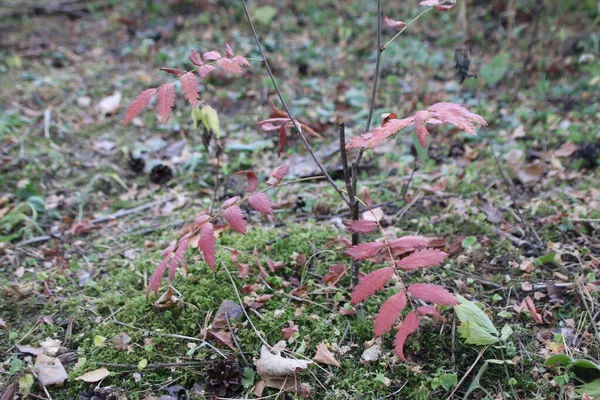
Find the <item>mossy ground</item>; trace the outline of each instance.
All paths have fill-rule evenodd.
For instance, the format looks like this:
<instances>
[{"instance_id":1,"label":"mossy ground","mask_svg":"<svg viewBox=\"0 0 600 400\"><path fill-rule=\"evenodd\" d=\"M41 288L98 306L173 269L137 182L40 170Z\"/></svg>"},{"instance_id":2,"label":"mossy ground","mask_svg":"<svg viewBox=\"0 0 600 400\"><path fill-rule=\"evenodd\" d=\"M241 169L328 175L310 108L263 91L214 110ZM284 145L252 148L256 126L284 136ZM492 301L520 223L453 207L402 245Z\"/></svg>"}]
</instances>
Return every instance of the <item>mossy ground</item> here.
<instances>
[{"instance_id":1,"label":"mossy ground","mask_svg":"<svg viewBox=\"0 0 600 400\"><path fill-rule=\"evenodd\" d=\"M435 282L480 302L498 329L510 324L514 332L506 346L486 348L463 343L452 310L442 310L448 321L442 324L426 320L406 345L407 364L395 358L391 334L383 338L379 361L360 363L366 343L372 340L374 315L394 289L383 290L364 303L361 315L341 316L350 299L350 273L330 288L320 281L332 265L350 262L344 254L339 221L348 217L335 192L321 179L284 186L269 195L279 207L272 219L248 211L249 230L246 236L219 227L217 270L211 271L196 250L190 250L173 283L181 302L175 307L158 311L145 296L145 287L165 248L185 230L185 225L212 206L216 164L206 152L199 134L190 128L189 108L179 99L167 125L156 125L153 112L143 113L140 126L121 129L122 113L100 118L93 105L118 90L126 104L143 89L161 84L167 79L156 68L185 66L189 49L214 50L228 42L240 53L259 58L239 4L217 7L182 1L168 5L133 0L91 12L92 20L40 15L6 19L0 26L6 46L1 52L0 99L0 236L0 317L8 328L0 330L1 371L0 390L30 371L33 361L14 347L55 338L80 361L66 365L70 376L64 388L48 387L53 400L74 400L88 387L75 378L104 364L113 373L101 383L126 389L128 399L150 399L165 394L164 388L176 384L188 389L204 380L206 367L221 356L200 341L223 299L235 300L243 284L261 283L260 294L274 295L261 308L231 325L238 346L218 350L252 369L264 340L272 345L283 338L281 329L296 324L300 331L287 343L294 356L312 358L319 343L329 343L342 367L312 366L298 375L311 385L313 399L447 398L455 387L439 386L451 374L464 379L453 398L462 398L485 360L512 360L514 365L490 363L470 398L542 399L573 396L577 375L561 387L554 378L562 372L543 366L547 355L563 352L598 362L597 311L598 248L598 135L596 99L600 93L597 33L582 30L598 21L590 2L545 6L538 41L529 44L537 11L528 1L518 8L523 21L508 32L504 12L490 5L469 5L468 41L479 76L459 87L453 74L453 48L464 40L453 13L429 13L385 50L375 116L392 110L402 117L439 101L455 101L486 117L491 126L475 137L444 128L433 131L428 160L420 160L411 148L412 132L398 135L384 149L366 154L361 180L385 214L384 225L389 235L418 234L441 239L451 256L443 266L406 275L405 282ZM287 8L275 3L276 16L268 23L258 23L259 34L295 115L317 126L325 138L312 144L319 149L336 144L337 122L346 122L348 136L363 133L374 63L374 1L297 2ZM242 80L218 75L202 81L201 97L219 111L226 153L220 162L220 199L243 193L243 180L224 178L239 170L255 169L262 181L279 162L274 138L255 128L256 117L267 118L271 89L259 63ZM129 153L158 135L170 144L186 139L185 161L176 163L174 179L161 186L150 184L147 173L136 174L128 168ZM541 162L547 169L537 182L522 184L516 171L508 167L507 155L519 149L525 163ZM98 225L78 235L68 233L74 224L167 198L163 203ZM415 2L390 4L385 15L408 21L420 11ZM259 279L257 261L265 267L267 258L284 263L283 269ZM525 297L533 298L543 321L536 323L528 310L519 308ZM290 139L287 158L300 161L306 155L300 143ZM565 158L551 155L568 141L581 151ZM130 350L118 350L112 340L121 332L131 336ZM500 174L485 135L512 183L508 186ZM237 261L251 265L248 280L238 279ZM54 239L23 245L19 242L50 234ZM493 84L494 68L503 70L504 78ZM102 139L115 144L109 151L97 147ZM300 196L306 204L303 210L291 209ZM300 301L288 293L301 285ZM83 106L78 99L90 96L92 106ZM531 228L543 239L537 249ZM42 389L34 385L35 396L44 396ZM269 11L252 7L255 16ZM514 87L523 75L518 96ZM555 253L555 261L539 257ZM366 263L364 273L378 267ZM336 161L327 161L336 174ZM137 368L143 359L149 367Z\"/></svg>"}]
</instances>

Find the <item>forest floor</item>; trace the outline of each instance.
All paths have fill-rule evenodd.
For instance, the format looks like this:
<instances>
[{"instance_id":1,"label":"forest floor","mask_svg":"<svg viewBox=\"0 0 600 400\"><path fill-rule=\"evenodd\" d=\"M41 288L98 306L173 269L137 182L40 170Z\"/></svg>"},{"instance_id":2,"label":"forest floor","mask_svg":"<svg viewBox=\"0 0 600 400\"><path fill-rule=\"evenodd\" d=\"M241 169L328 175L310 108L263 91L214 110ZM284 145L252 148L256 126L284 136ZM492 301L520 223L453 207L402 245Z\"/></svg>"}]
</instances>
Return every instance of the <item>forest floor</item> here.
<instances>
[{"instance_id":1,"label":"forest floor","mask_svg":"<svg viewBox=\"0 0 600 400\"><path fill-rule=\"evenodd\" d=\"M434 282L479 304L498 331L512 329L510 337L489 346L465 343L451 307L443 307L444 324L423 318L419 332L407 339L404 363L395 354L392 334L374 339L373 324L378 308L395 289L382 290L357 309L351 306L351 261L344 253L350 235L341 222L350 218L344 203L322 178L288 184L268 193L276 211L269 218L244 207L249 228L245 237L218 221L218 266L213 272L196 249L189 250L172 283L164 282L158 296L145 297L148 280L161 259L161 251L183 235L196 217L243 193L247 181L236 171L253 169L262 183L283 160L291 163L287 180L320 175L300 140L290 133L286 151L277 157L277 133L261 131L255 121L268 118L271 102L280 107L239 2L183 1L61 2L58 8L43 6L35 11L0 5L0 394L0 398L63 399L106 399L205 399L206 369L227 356L243 369L243 398L379 399L390 398L549 399L600 398L600 367L598 281L600 277L600 133L599 129L600 61L597 11L593 2L524 2L521 8L508 13L503 1L425 14L384 51L373 125L386 113L408 116L435 103L452 100L483 116L490 124L475 136L443 127L433 130L426 156L414 148L411 129L365 155L359 187L370 192L378 220L388 236L422 235L450 256L442 266L405 274L404 282ZM294 113L324 137L308 139L335 180L343 187L337 124L345 122L347 138L364 133L375 64L376 1L254 2L249 9L284 95ZM225 52L226 42L253 64L241 78L217 72L201 81L201 99L219 112L221 154L217 160L215 142L205 147L206 133L193 128L190 108L179 95L172 114L163 125L149 109L123 129L125 108L141 91L172 79L160 67L189 68L189 50ZM289 361L318 359L284 383L268 381L288 389L264 388L255 368L264 342L273 345L284 340ZM68 376L62 386L38 384L39 374L61 374L60 368L34 368L40 353L59 358ZM466 44L470 47L472 77L460 85L454 70L454 48ZM412 1L396 3L384 15L408 22L425 9ZM225 299L237 317L227 323L213 319ZM383 26L384 43L396 32ZM378 235L368 233L362 240L375 241ZM375 265L363 263L363 271L369 273Z\"/></svg>"}]
</instances>

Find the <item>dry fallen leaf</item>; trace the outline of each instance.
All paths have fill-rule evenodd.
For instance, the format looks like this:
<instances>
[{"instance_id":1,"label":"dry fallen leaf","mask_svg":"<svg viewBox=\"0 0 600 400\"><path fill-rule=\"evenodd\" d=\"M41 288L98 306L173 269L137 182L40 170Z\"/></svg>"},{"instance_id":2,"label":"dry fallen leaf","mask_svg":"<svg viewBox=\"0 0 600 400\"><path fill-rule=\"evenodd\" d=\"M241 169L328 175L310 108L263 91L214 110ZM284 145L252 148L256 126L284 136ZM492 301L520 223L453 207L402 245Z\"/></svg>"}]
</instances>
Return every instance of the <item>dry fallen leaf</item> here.
<instances>
[{"instance_id":1,"label":"dry fallen leaf","mask_svg":"<svg viewBox=\"0 0 600 400\"><path fill-rule=\"evenodd\" d=\"M529 311L532 318L538 323L543 323L543 320L541 316L537 311L532 299L528 296L529 297L526 297L524 301Z\"/></svg>"},{"instance_id":2,"label":"dry fallen leaf","mask_svg":"<svg viewBox=\"0 0 600 400\"><path fill-rule=\"evenodd\" d=\"M281 342L272 347L272 352L267 346L262 345L260 357L257 363L257 373L262 377L268 376L273 377L290 375L294 375L296 371L304 369L311 363L311 361L294 359L290 358L285 358L281 356L281 351L285 346L285 342Z\"/></svg>"},{"instance_id":3,"label":"dry fallen leaf","mask_svg":"<svg viewBox=\"0 0 600 400\"><path fill-rule=\"evenodd\" d=\"M114 337L112 341L115 349L120 350L129 350L131 342L131 338L127 333L123 332L121 332Z\"/></svg>"},{"instance_id":4,"label":"dry fallen leaf","mask_svg":"<svg viewBox=\"0 0 600 400\"><path fill-rule=\"evenodd\" d=\"M570 141L569 141L565 143L557 150L552 154L556 157L560 158L564 158L569 157L572 155L577 151L578 147L577 145Z\"/></svg>"},{"instance_id":5,"label":"dry fallen leaf","mask_svg":"<svg viewBox=\"0 0 600 400\"><path fill-rule=\"evenodd\" d=\"M361 359L368 362L371 361L376 361L379 359L380 355L380 346L376 344L374 344L374 345L365 350L364 351L361 357Z\"/></svg>"},{"instance_id":6,"label":"dry fallen leaf","mask_svg":"<svg viewBox=\"0 0 600 400\"><path fill-rule=\"evenodd\" d=\"M45 349L41 348L37 348L30 345L17 345L17 349L22 353L30 354L32 355L36 355L36 356L43 353Z\"/></svg>"},{"instance_id":7,"label":"dry fallen leaf","mask_svg":"<svg viewBox=\"0 0 600 400\"><path fill-rule=\"evenodd\" d=\"M546 172L545 166L539 163L535 163L537 164L532 164L521 166L517 172L517 177L521 183L526 184L531 184L540 181Z\"/></svg>"},{"instance_id":8,"label":"dry fallen leaf","mask_svg":"<svg viewBox=\"0 0 600 400\"><path fill-rule=\"evenodd\" d=\"M377 208L363 212L362 217L362 219L368 221L377 222L381 221L384 217L385 216L383 211L381 207L377 207Z\"/></svg>"},{"instance_id":9,"label":"dry fallen leaf","mask_svg":"<svg viewBox=\"0 0 600 400\"><path fill-rule=\"evenodd\" d=\"M38 354L34 367L34 371L38 379L43 386L49 386L53 385L62 386L67 377L67 373L59 359L47 356L43 354Z\"/></svg>"},{"instance_id":10,"label":"dry fallen leaf","mask_svg":"<svg viewBox=\"0 0 600 400\"><path fill-rule=\"evenodd\" d=\"M60 349L61 341L56 339L46 338L43 342L39 342L43 350L44 354L51 356L55 355L58 351Z\"/></svg>"},{"instance_id":11,"label":"dry fallen leaf","mask_svg":"<svg viewBox=\"0 0 600 400\"><path fill-rule=\"evenodd\" d=\"M518 149L514 149L507 153L504 158L507 162L508 166L514 170L515 170L522 164L524 157L524 152Z\"/></svg>"},{"instance_id":12,"label":"dry fallen leaf","mask_svg":"<svg viewBox=\"0 0 600 400\"><path fill-rule=\"evenodd\" d=\"M118 111L120 107L121 97L121 93L117 91L112 95L107 97L102 100L97 104L96 108L100 113L103 116L114 114Z\"/></svg>"},{"instance_id":13,"label":"dry fallen leaf","mask_svg":"<svg viewBox=\"0 0 600 400\"><path fill-rule=\"evenodd\" d=\"M91 371L88 372L74 379L76 380L80 380L89 383L94 383L99 381L105 378L110 375L110 371L108 371L105 367L101 367L101 368Z\"/></svg>"},{"instance_id":14,"label":"dry fallen leaf","mask_svg":"<svg viewBox=\"0 0 600 400\"><path fill-rule=\"evenodd\" d=\"M333 354L332 354L324 343L320 343L317 347L317 351L316 354L313 358L314 361L321 363L335 366L340 367L339 362L335 358Z\"/></svg>"}]
</instances>

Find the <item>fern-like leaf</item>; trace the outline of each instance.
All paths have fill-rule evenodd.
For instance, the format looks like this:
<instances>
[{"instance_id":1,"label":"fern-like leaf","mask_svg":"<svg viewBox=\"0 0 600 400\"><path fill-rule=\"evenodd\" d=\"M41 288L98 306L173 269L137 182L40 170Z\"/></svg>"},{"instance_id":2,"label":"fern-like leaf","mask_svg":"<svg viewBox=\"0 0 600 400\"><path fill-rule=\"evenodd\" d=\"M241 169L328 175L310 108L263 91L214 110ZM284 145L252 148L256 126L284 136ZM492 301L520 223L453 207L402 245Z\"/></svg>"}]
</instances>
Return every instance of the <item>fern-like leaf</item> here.
<instances>
[{"instance_id":1,"label":"fern-like leaf","mask_svg":"<svg viewBox=\"0 0 600 400\"><path fill-rule=\"evenodd\" d=\"M389 16L384 16L384 23L389 27L399 31L400 30L406 26L406 25L407 24L402 21L395 20L388 17Z\"/></svg>"},{"instance_id":2,"label":"fern-like leaf","mask_svg":"<svg viewBox=\"0 0 600 400\"><path fill-rule=\"evenodd\" d=\"M180 76L181 87L185 97L191 106L195 108L198 103L199 93L199 86L198 81L193 71L191 71L184 74Z\"/></svg>"},{"instance_id":3,"label":"fern-like leaf","mask_svg":"<svg viewBox=\"0 0 600 400\"><path fill-rule=\"evenodd\" d=\"M166 72L175 76L179 78L182 75L186 73L186 71L180 69L172 68L160 68L160 70Z\"/></svg>"},{"instance_id":4,"label":"fern-like leaf","mask_svg":"<svg viewBox=\"0 0 600 400\"><path fill-rule=\"evenodd\" d=\"M374 334L377 336L381 336L390 331L407 304L407 299L404 291L399 291L398 293L390 297L381 307L375 321L374 330Z\"/></svg>"},{"instance_id":5,"label":"fern-like leaf","mask_svg":"<svg viewBox=\"0 0 600 400\"><path fill-rule=\"evenodd\" d=\"M185 237L180 240L179 245L169 265L169 280L172 281L174 280L176 269L183 259L188 248L189 244L189 238Z\"/></svg>"},{"instance_id":6,"label":"fern-like leaf","mask_svg":"<svg viewBox=\"0 0 600 400\"><path fill-rule=\"evenodd\" d=\"M170 82L159 87L157 93L157 108L160 122L163 123L167 120L170 114L175 102L175 88L174 83Z\"/></svg>"},{"instance_id":7,"label":"fern-like leaf","mask_svg":"<svg viewBox=\"0 0 600 400\"><path fill-rule=\"evenodd\" d=\"M273 211L271 201L265 193L259 192L252 195L248 197L248 203L255 209L260 212L264 214L273 214Z\"/></svg>"},{"instance_id":8,"label":"fern-like leaf","mask_svg":"<svg viewBox=\"0 0 600 400\"><path fill-rule=\"evenodd\" d=\"M356 260L362 260L375 257L379 252L382 249L386 246L384 242L367 242L357 245L353 246L346 250L345 254L351 257Z\"/></svg>"},{"instance_id":9,"label":"fern-like leaf","mask_svg":"<svg viewBox=\"0 0 600 400\"><path fill-rule=\"evenodd\" d=\"M411 254L399 261L396 265L399 268L405 270L413 270L419 268L431 267L440 265L447 257L447 254L439 250L429 248L418 251Z\"/></svg>"},{"instance_id":10,"label":"fern-like leaf","mask_svg":"<svg viewBox=\"0 0 600 400\"><path fill-rule=\"evenodd\" d=\"M145 90L138 95L131 103L126 111L125 117L122 126L125 126L138 115L140 114L142 110L146 107L154 96L157 90L156 88L151 88Z\"/></svg>"},{"instance_id":11,"label":"fern-like leaf","mask_svg":"<svg viewBox=\"0 0 600 400\"><path fill-rule=\"evenodd\" d=\"M189 59L192 63L193 64L197 66L201 66L204 64L199 53L195 50L191 50L189 57Z\"/></svg>"},{"instance_id":12,"label":"fern-like leaf","mask_svg":"<svg viewBox=\"0 0 600 400\"><path fill-rule=\"evenodd\" d=\"M246 234L246 222L244 218L244 214L240 207L236 206L231 206L224 211L223 216L225 219L231 226L234 229L239 233Z\"/></svg>"},{"instance_id":13,"label":"fern-like leaf","mask_svg":"<svg viewBox=\"0 0 600 400\"><path fill-rule=\"evenodd\" d=\"M275 186L279 185L281 181L285 176L287 173L289 169L289 164L290 163L286 162L271 171L269 178L267 182L267 185L271 186Z\"/></svg>"},{"instance_id":14,"label":"fern-like leaf","mask_svg":"<svg viewBox=\"0 0 600 400\"><path fill-rule=\"evenodd\" d=\"M415 311L411 311L401 323L397 331L394 344L394 349L396 354L401 360L406 361L406 359L403 353L403 349L406 339L409 335L417 330L419 326L419 321L417 313Z\"/></svg>"},{"instance_id":15,"label":"fern-like leaf","mask_svg":"<svg viewBox=\"0 0 600 400\"><path fill-rule=\"evenodd\" d=\"M364 277L354 289L351 298L351 304L354 305L368 298L380 290L384 288L387 283L391 280L394 273L394 267L385 267L372 272Z\"/></svg>"},{"instance_id":16,"label":"fern-like leaf","mask_svg":"<svg viewBox=\"0 0 600 400\"><path fill-rule=\"evenodd\" d=\"M214 61L219 59L223 57L221 55L219 52L215 51L208 51L210 52L205 52L203 55L203 59L206 61Z\"/></svg>"},{"instance_id":17,"label":"fern-like leaf","mask_svg":"<svg viewBox=\"0 0 600 400\"><path fill-rule=\"evenodd\" d=\"M408 248L418 248L427 246L429 243L428 239L418 236L405 236L395 239L389 242L391 249Z\"/></svg>"},{"instance_id":18,"label":"fern-like leaf","mask_svg":"<svg viewBox=\"0 0 600 400\"><path fill-rule=\"evenodd\" d=\"M447 305L451 306L460 304L459 303L458 299L446 289L438 285L430 284L414 284L407 287L408 292L416 299L440 305Z\"/></svg>"},{"instance_id":19,"label":"fern-like leaf","mask_svg":"<svg viewBox=\"0 0 600 400\"><path fill-rule=\"evenodd\" d=\"M208 74L216 69L214 66L210 65L201 65L200 67L199 65L198 72L199 76L203 78L204 77L208 75Z\"/></svg>"},{"instance_id":20,"label":"fern-like leaf","mask_svg":"<svg viewBox=\"0 0 600 400\"><path fill-rule=\"evenodd\" d=\"M202 226L200 230L200 235L198 243L198 246L202 252L204 258L209 267L214 270L216 262L216 240L212 223L206 222Z\"/></svg>"},{"instance_id":21,"label":"fern-like leaf","mask_svg":"<svg viewBox=\"0 0 600 400\"><path fill-rule=\"evenodd\" d=\"M222 204L221 208L225 209L230 207L234 205L235 203L239 201L240 197L239 196L235 196L227 200Z\"/></svg>"},{"instance_id":22,"label":"fern-like leaf","mask_svg":"<svg viewBox=\"0 0 600 400\"><path fill-rule=\"evenodd\" d=\"M232 59L224 57L216 61L217 65L219 66L226 71L235 74L239 74L243 73L243 69L242 68L237 62Z\"/></svg>"},{"instance_id":23,"label":"fern-like leaf","mask_svg":"<svg viewBox=\"0 0 600 400\"><path fill-rule=\"evenodd\" d=\"M421 316L430 315L434 317L436 319L442 322L446 322L446 318L443 317L439 312L436 307L428 305L423 305L425 306L421 306L416 309L417 313Z\"/></svg>"},{"instance_id":24,"label":"fern-like leaf","mask_svg":"<svg viewBox=\"0 0 600 400\"><path fill-rule=\"evenodd\" d=\"M164 272L166 271L169 262L171 258L171 254L170 252L157 267L149 280L148 285L146 291L146 298L148 298L151 291L153 291L157 294L163 279Z\"/></svg>"},{"instance_id":25,"label":"fern-like leaf","mask_svg":"<svg viewBox=\"0 0 600 400\"><path fill-rule=\"evenodd\" d=\"M237 175L242 175L246 176L248 185L245 191L251 193L257 190L259 182L258 179L257 175L252 171L241 171L234 173Z\"/></svg>"},{"instance_id":26,"label":"fern-like leaf","mask_svg":"<svg viewBox=\"0 0 600 400\"><path fill-rule=\"evenodd\" d=\"M360 220L362 221L345 221L344 224L351 232L358 233L368 233L373 231L378 228L378 224L372 221Z\"/></svg>"}]
</instances>

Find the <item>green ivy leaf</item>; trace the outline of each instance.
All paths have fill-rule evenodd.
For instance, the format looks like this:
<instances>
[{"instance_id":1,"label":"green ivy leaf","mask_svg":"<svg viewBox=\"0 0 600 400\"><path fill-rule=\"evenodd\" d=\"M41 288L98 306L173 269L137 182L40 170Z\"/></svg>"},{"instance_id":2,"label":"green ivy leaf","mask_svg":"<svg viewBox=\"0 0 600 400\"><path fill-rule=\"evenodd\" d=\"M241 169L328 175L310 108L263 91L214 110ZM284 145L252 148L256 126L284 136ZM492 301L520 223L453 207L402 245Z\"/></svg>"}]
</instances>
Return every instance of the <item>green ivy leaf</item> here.
<instances>
[{"instance_id":1,"label":"green ivy leaf","mask_svg":"<svg viewBox=\"0 0 600 400\"><path fill-rule=\"evenodd\" d=\"M245 367L243 371L242 380L242 385L246 388L251 387L254 383L256 377L256 373L252 368L246 367Z\"/></svg>"},{"instance_id":2,"label":"green ivy leaf","mask_svg":"<svg viewBox=\"0 0 600 400\"><path fill-rule=\"evenodd\" d=\"M147 359L143 359L139 361L138 366L138 370L143 370L148 365L148 361Z\"/></svg>"},{"instance_id":3,"label":"green ivy leaf","mask_svg":"<svg viewBox=\"0 0 600 400\"><path fill-rule=\"evenodd\" d=\"M26 398L30 392L32 386L34 382L33 376L30 374L26 374L18 380L19 385L19 389L22 396L22 398Z\"/></svg>"},{"instance_id":4,"label":"green ivy leaf","mask_svg":"<svg viewBox=\"0 0 600 400\"><path fill-rule=\"evenodd\" d=\"M448 373L450 374L444 374L439 376L439 380L442 387L447 391L456 386L458 382L457 375L453 373Z\"/></svg>"},{"instance_id":5,"label":"green ivy leaf","mask_svg":"<svg viewBox=\"0 0 600 400\"><path fill-rule=\"evenodd\" d=\"M544 364L547 366L551 366L559 363L563 365L563 366L567 366L571 364L572 360L570 357L564 354L558 354L550 356L548 359L547 358Z\"/></svg>"},{"instance_id":6,"label":"green ivy leaf","mask_svg":"<svg viewBox=\"0 0 600 400\"><path fill-rule=\"evenodd\" d=\"M461 323L458 329L460 334L465 340L466 344L487 345L495 343L499 340L499 333L487 315L473 303L458 294L457 296L461 304L455 307L455 312Z\"/></svg>"},{"instance_id":7,"label":"green ivy leaf","mask_svg":"<svg viewBox=\"0 0 600 400\"><path fill-rule=\"evenodd\" d=\"M581 395L586 394L595 398L599 398L596 396L600 396L600 379L597 379L581 386L577 389L577 393Z\"/></svg>"},{"instance_id":8,"label":"green ivy leaf","mask_svg":"<svg viewBox=\"0 0 600 400\"><path fill-rule=\"evenodd\" d=\"M474 236L468 236L463 240L461 245L462 245L463 248L468 248L472 246L476 243L477 243L477 238Z\"/></svg>"}]
</instances>

